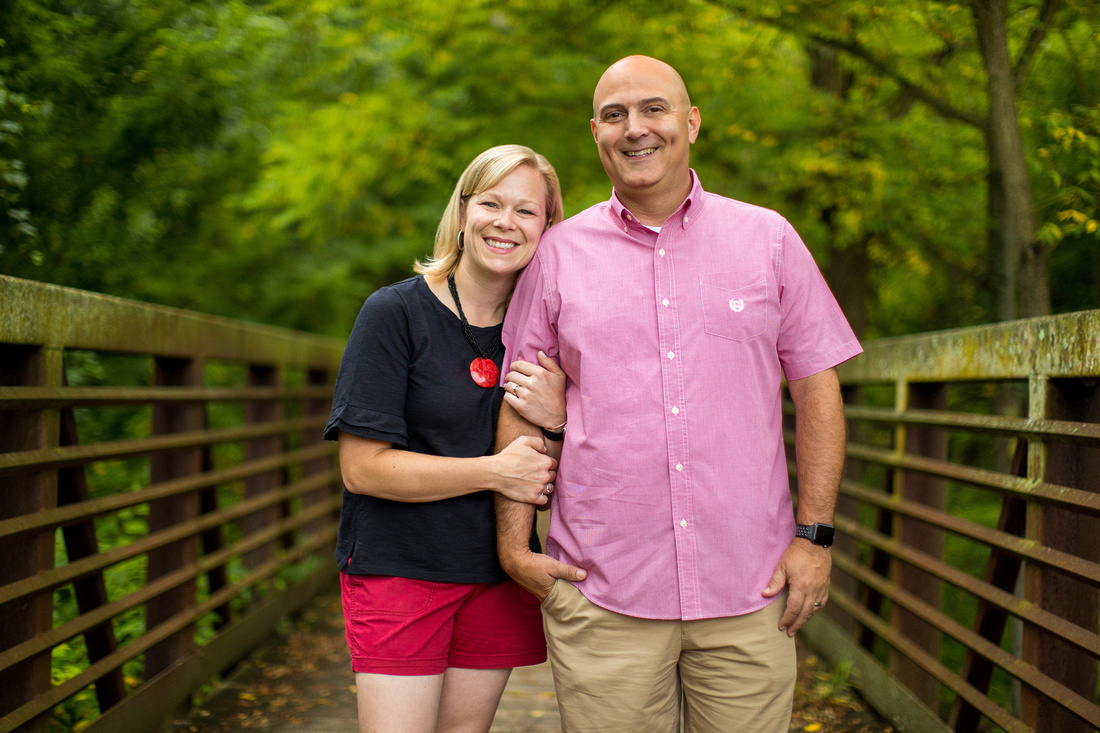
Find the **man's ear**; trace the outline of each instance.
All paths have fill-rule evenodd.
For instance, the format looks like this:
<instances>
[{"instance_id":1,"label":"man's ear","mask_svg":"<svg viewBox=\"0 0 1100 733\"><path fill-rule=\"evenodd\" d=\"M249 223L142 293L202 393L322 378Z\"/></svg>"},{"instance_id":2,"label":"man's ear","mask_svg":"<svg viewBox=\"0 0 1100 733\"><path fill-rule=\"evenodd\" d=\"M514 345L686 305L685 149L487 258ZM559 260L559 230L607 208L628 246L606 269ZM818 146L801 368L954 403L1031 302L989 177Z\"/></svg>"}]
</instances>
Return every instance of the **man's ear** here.
<instances>
[{"instance_id":1,"label":"man's ear","mask_svg":"<svg viewBox=\"0 0 1100 733\"><path fill-rule=\"evenodd\" d=\"M698 108L694 106L689 110L688 121L688 137L689 143L694 144L698 136L701 125L701 116Z\"/></svg>"}]
</instances>

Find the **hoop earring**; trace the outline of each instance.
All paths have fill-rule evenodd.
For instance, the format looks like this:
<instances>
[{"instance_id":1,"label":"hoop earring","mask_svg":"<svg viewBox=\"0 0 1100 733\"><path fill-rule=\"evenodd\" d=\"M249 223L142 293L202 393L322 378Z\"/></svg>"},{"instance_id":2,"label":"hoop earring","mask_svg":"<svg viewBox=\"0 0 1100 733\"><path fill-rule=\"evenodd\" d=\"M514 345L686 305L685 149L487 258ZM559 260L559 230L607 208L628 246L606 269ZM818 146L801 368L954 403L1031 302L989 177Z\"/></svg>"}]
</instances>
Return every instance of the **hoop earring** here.
<instances>
[{"instance_id":1,"label":"hoop earring","mask_svg":"<svg viewBox=\"0 0 1100 733\"><path fill-rule=\"evenodd\" d=\"M464 233L460 231L457 238L458 240L458 247L459 251L464 251Z\"/></svg>"}]
</instances>

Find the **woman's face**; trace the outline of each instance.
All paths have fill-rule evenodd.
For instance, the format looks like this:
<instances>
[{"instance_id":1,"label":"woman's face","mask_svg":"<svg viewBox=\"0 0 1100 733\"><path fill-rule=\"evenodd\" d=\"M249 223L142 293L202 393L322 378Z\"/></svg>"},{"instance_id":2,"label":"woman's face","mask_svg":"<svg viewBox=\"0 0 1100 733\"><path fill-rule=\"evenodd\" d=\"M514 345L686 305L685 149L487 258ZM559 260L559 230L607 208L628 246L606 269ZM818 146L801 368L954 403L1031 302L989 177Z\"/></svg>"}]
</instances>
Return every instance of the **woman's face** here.
<instances>
[{"instance_id":1,"label":"woman's face","mask_svg":"<svg viewBox=\"0 0 1100 733\"><path fill-rule=\"evenodd\" d=\"M540 173L530 165L520 165L494 186L478 194L472 195L467 202L463 227L465 251L460 266L475 268L485 274L500 276L514 275L529 263L546 224L546 185Z\"/></svg>"}]
</instances>

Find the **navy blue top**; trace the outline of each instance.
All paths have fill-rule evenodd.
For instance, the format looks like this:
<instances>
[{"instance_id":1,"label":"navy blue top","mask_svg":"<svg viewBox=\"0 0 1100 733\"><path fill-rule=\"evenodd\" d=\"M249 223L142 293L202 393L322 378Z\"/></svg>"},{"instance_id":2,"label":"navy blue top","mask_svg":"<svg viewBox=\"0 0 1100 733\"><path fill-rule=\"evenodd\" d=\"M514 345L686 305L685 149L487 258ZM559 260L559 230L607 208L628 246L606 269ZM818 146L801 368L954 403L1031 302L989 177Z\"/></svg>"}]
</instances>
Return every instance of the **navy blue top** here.
<instances>
[{"instance_id":1,"label":"navy blue top","mask_svg":"<svg viewBox=\"0 0 1100 733\"><path fill-rule=\"evenodd\" d=\"M469 365L477 355L463 336L460 320L433 294L421 275L382 288L370 295L360 312L342 358L335 389L333 409L324 433L326 439L336 440L340 431L366 438L390 442L394 447L431 455L472 458L492 454L497 417L504 392L499 387L483 388L472 382ZM349 493L345 487L335 555L340 569L352 574L386 575L433 581L468 583L495 582L507 579L497 560L493 492L488 490L432 502L408 503ZM471 329L480 347L502 367L501 325Z\"/></svg>"}]
</instances>

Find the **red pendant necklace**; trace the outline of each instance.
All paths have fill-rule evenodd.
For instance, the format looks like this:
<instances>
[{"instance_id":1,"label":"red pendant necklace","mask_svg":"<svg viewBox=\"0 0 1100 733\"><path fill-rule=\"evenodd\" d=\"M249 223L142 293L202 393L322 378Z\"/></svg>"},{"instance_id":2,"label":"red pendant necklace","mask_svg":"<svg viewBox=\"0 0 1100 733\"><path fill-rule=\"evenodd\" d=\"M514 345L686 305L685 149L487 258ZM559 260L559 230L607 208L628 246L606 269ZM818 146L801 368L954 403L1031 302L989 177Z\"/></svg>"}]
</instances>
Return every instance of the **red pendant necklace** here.
<instances>
[{"instance_id":1,"label":"red pendant necklace","mask_svg":"<svg viewBox=\"0 0 1100 733\"><path fill-rule=\"evenodd\" d=\"M474 338L471 328L463 312L453 274L448 277L448 285L460 317L464 337L478 355L470 364L469 372L472 379L478 386L489 389L496 386L499 379L499 369L491 357L495 355L499 344L494 345L492 351L487 354L483 351Z\"/></svg>"}]
</instances>

